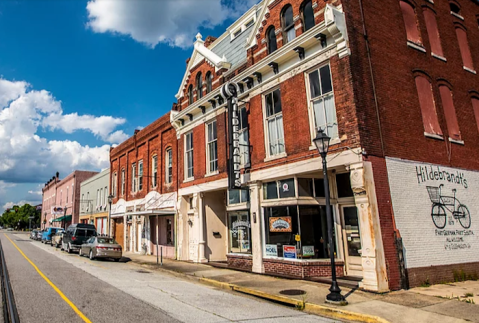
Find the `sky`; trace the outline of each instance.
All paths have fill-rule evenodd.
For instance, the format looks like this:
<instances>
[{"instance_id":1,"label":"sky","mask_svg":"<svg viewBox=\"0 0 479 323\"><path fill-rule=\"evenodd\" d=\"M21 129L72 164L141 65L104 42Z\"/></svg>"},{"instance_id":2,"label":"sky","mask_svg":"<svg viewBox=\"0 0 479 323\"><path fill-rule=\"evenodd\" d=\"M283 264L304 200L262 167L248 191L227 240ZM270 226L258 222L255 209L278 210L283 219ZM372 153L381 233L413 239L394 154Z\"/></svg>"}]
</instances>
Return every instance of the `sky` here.
<instances>
[{"instance_id":1,"label":"sky","mask_svg":"<svg viewBox=\"0 0 479 323\"><path fill-rule=\"evenodd\" d=\"M122 142L132 135L135 129L144 127L170 110L184 74L187 58L191 56L195 36L199 31L204 37L221 35L229 24L246 11L257 0L18 0L1 0L0 8L0 211L16 204L41 204L41 188L58 170L61 179L75 170L100 170L109 167L109 150L111 146Z\"/></svg>"}]
</instances>

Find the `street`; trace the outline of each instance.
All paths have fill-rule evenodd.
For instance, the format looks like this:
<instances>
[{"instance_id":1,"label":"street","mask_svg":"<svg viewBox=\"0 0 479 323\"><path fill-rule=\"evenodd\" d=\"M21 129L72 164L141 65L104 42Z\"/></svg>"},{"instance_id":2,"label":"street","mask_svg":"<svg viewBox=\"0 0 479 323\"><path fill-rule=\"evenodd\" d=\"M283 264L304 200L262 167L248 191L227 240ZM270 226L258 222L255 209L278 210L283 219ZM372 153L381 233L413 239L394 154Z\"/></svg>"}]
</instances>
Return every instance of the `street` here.
<instances>
[{"instance_id":1,"label":"street","mask_svg":"<svg viewBox=\"0 0 479 323\"><path fill-rule=\"evenodd\" d=\"M29 239L27 234L1 232L0 236L20 319L23 322L170 322L331 322L334 321L257 299L219 290L179 278L165 272L145 270L139 265L123 262L117 263L110 261L92 261L75 253L68 254L52 247Z\"/></svg>"}]
</instances>

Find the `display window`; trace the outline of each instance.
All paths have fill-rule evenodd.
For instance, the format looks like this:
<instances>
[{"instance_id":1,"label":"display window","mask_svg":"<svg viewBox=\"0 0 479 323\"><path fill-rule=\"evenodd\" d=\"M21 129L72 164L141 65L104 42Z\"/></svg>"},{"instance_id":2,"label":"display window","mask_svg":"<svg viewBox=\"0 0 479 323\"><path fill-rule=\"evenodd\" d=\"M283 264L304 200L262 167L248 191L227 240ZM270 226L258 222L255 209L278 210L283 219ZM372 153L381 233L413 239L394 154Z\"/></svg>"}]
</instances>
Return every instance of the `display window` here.
<instances>
[{"instance_id":1,"label":"display window","mask_svg":"<svg viewBox=\"0 0 479 323\"><path fill-rule=\"evenodd\" d=\"M239 211L237 212L228 212L229 234L229 252L234 253L242 253L251 254L251 229L249 211Z\"/></svg>"},{"instance_id":2,"label":"display window","mask_svg":"<svg viewBox=\"0 0 479 323\"><path fill-rule=\"evenodd\" d=\"M232 190L228 190L228 205L233 205L238 204L245 203L249 202L249 190L247 189L236 189Z\"/></svg>"}]
</instances>

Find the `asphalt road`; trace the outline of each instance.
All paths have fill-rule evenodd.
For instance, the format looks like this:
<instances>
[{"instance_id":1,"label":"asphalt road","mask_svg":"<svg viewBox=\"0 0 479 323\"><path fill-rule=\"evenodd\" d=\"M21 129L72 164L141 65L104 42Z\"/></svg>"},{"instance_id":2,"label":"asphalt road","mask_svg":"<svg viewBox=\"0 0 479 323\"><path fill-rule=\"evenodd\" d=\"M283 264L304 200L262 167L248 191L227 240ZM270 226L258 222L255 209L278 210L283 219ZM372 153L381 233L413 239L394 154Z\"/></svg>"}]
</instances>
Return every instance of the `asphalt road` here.
<instances>
[{"instance_id":1,"label":"asphalt road","mask_svg":"<svg viewBox=\"0 0 479 323\"><path fill-rule=\"evenodd\" d=\"M150 271L131 263L103 261L90 261L88 258L66 253L54 248L29 239L27 234L6 232L2 231L0 237L21 322L193 322L266 322L270 323L295 322L334 322L333 320L311 315L289 308L195 283L160 271ZM14 245L18 247L31 262L31 264Z\"/></svg>"}]
</instances>

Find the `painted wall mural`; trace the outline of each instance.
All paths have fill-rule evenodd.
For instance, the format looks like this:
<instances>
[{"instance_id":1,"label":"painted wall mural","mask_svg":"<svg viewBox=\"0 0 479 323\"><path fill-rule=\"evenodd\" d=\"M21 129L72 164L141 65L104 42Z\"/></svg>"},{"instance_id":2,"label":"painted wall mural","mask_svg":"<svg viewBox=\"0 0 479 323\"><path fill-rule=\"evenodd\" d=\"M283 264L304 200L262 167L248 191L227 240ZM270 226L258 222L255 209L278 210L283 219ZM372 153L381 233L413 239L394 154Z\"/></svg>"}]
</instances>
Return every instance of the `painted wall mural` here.
<instances>
[{"instance_id":1,"label":"painted wall mural","mask_svg":"<svg viewBox=\"0 0 479 323\"><path fill-rule=\"evenodd\" d=\"M387 158L386 160L396 225L403 239L405 249L406 267L412 268L460 263L479 262L479 172L465 170L397 159Z\"/></svg>"}]
</instances>

